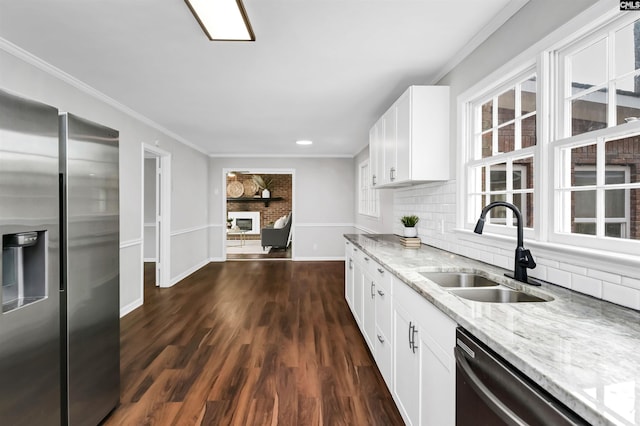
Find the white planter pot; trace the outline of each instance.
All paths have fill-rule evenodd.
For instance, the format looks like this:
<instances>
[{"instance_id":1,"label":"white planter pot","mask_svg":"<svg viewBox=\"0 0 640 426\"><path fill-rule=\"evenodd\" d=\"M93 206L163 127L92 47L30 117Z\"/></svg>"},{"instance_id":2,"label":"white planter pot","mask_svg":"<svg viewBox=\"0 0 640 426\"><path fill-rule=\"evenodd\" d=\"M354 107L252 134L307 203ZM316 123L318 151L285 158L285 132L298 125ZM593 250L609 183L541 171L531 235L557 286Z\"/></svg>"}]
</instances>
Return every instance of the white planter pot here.
<instances>
[{"instance_id":1,"label":"white planter pot","mask_svg":"<svg viewBox=\"0 0 640 426\"><path fill-rule=\"evenodd\" d=\"M271 195L269 190L268 189L264 189L262 192L262 198L270 198L270 194Z\"/></svg>"},{"instance_id":2,"label":"white planter pot","mask_svg":"<svg viewBox=\"0 0 640 426\"><path fill-rule=\"evenodd\" d=\"M406 237L417 237L417 228L415 227L404 227L404 230L403 235Z\"/></svg>"}]
</instances>

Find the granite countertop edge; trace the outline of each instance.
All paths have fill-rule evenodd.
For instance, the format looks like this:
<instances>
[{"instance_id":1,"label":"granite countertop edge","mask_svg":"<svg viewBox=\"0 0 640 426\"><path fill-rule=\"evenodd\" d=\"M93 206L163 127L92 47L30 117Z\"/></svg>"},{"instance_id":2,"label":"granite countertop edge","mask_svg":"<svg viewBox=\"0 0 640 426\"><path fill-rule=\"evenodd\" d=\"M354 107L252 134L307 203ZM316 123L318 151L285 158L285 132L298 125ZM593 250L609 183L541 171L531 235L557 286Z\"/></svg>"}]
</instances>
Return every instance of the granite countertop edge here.
<instances>
[{"instance_id":1,"label":"granite countertop edge","mask_svg":"<svg viewBox=\"0 0 640 426\"><path fill-rule=\"evenodd\" d=\"M344 237L468 331L579 415L595 426L606 425L640 425L640 420L627 421L629 413L616 413L614 409L604 407L604 402L590 400L588 394L589 384L615 385L625 378L640 385L640 357L634 348L640 347L640 312L597 299L551 284L535 287L519 283L504 276L504 269L423 244L420 249L403 248L398 236L371 234L345 234ZM509 287L535 294L551 296L554 301L534 303L491 303L475 302L459 298L421 275L420 272L435 272L439 271L475 272L495 280ZM635 362L636 367L625 376L616 354L624 359L627 366ZM603 370L582 377L582 372L589 368ZM635 401L640 401L640 390L633 395L625 395ZM593 332L598 332L602 339L596 339Z\"/></svg>"}]
</instances>

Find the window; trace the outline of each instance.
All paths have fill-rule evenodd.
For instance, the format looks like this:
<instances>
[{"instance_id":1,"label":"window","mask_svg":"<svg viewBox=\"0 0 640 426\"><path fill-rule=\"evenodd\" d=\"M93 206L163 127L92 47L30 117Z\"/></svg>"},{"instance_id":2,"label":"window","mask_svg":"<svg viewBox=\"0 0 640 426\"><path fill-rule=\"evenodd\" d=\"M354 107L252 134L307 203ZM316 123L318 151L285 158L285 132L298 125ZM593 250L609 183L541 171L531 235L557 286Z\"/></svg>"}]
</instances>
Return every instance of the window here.
<instances>
[{"instance_id":1,"label":"window","mask_svg":"<svg viewBox=\"0 0 640 426\"><path fill-rule=\"evenodd\" d=\"M559 95L557 140L551 144L557 172L556 178L554 207L556 220L551 239L619 251L625 250L620 240L640 240L640 180L638 173L640 166L640 65L640 21L636 15L630 14L609 23L557 52L558 68L556 85Z\"/></svg>"},{"instance_id":2,"label":"window","mask_svg":"<svg viewBox=\"0 0 640 426\"><path fill-rule=\"evenodd\" d=\"M638 175L640 164L640 135L608 138L599 137L594 141L573 145L563 141L557 146L560 176L556 194L556 203L560 213L556 231L562 234L578 234L609 238L640 240L640 179Z\"/></svg>"},{"instance_id":3,"label":"window","mask_svg":"<svg viewBox=\"0 0 640 426\"><path fill-rule=\"evenodd\" d=\"M379 198L378 191L373 189L371 185L372 180L371 175L372 172L369 164L369 160L364 160L359 167L359 213L365 215L376 217L379 217Z\"/></svg>"},{"instance_id":4,"label":"window","mask_svg":"<svg viewBox=\"0 0 640 426\"><path fill-rule=\"evenodd\" d=\"M498 200L514 203L521 210L528 238L621 253L637 253L640 236L640 20L638 15L613 10L580 32L580 37L568 40L556 50L543 46L517 69L497 71L495 82L468 94L463 109L465 121L463 170L459 184L463 205L460 211L460 219L466 229L472 230L483 206ZM486 232L513 235L514 217L509 209L493 209Z\"/></svg>"},{"instance_id":5,"label":"window","mask_svg":"<svg viewBox=\"0 0 640 426\"><path fill-rule=\"evenodd\" d=\"M558 137L567 137L622 124L640 118L640 47L637 41L640 36L640 20L635 20L633 15L628 15L559 51L559 87L563 102L560 110L563 116Z\"/></svg>"},{"instance_id":6,"label":"window","mask_svg":"<svg viewBox=\"0 0 640 426\"><path fill-rule=\"evenodd\" d=\"M473 159L468 162L469 189L468 210L469 214L468 221L474 222L480 214L481 208L493 201L506 201L514 204L521 210L525 227L532 228L534 215L534 157L537 140L536 120L537 112L537 83L535 71L529 70L498 89L491 91L472 104L472 144L470 153ZM513 226L513 218L510 210L498 209L491 211L488 223L503 226Z\"/></svg>"}]
</instances>

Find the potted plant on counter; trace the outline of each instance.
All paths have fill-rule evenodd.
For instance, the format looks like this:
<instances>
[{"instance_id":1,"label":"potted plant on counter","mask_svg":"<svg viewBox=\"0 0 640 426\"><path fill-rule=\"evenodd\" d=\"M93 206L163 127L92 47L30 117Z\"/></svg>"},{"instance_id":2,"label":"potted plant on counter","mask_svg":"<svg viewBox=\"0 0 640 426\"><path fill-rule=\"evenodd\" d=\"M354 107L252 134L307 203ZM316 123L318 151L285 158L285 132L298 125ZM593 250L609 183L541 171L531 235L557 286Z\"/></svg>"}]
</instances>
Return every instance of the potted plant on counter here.
<instances>
[{"instance_id":1,"label":"potted plant on counter","mask_svg":"<svg viewBox=\"0 0 640 426\"><path fill-rule=\"evenodd\" d=\"M401 217L401 221L404 227L403 235L406 237L417 237L417 232L416 225L419 221L419 217L415 215L406 215Z\"/></svg>"}]
</instances>

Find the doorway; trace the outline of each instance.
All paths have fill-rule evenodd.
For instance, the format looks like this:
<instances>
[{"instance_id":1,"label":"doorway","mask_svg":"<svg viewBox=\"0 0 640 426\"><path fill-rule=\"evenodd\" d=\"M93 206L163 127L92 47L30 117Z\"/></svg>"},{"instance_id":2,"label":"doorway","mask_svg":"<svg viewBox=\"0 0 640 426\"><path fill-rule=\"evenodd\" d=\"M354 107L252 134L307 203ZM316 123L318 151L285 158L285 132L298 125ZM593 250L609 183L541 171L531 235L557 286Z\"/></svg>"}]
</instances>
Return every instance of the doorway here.
<instances>
[{"instance_id":1,"label":"doorway","mask_svg":"<svg viewBox=\"0 0 640 426\"><path fill-rule=\"evenodd\" d=\"M223 206L223 217L225 221L223 241L223 249L226 260L259 260L270 259L289 260L293 258L294 242L294 171L278 169L256 169L236 170L224 169L223 176L225 195ZM268 193L262 191L266 186Z\"/></svg>"},{"instance_id":2,"label":"doorway","mask_svg":"<svg viewBox=\"0 0 640 426\"><path fill-rule=\"evenodd\" d=\"M159 287L170 287L170 210L171 154L156 147L143 144L143 154L142 217L143 241L143 264L142 290L144 295L145 285Z\"/></svg>"}]
</instances>

